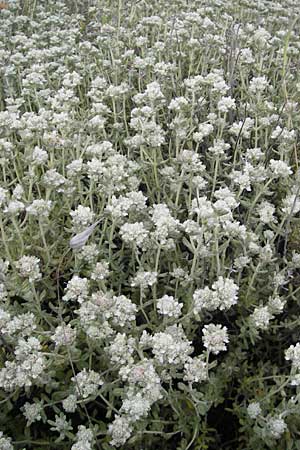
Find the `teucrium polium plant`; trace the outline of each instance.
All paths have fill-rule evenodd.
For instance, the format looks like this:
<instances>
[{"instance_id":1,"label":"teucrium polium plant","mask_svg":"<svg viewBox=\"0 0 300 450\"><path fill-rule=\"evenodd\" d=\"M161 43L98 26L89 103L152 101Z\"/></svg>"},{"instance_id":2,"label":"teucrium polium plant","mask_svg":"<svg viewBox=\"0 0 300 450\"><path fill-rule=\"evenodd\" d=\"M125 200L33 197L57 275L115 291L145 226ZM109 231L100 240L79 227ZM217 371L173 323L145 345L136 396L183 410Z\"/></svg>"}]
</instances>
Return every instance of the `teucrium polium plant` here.
<instances>
[{"instance_id":1,"label":"teucrium polium plant","mask_svg":"<svg viewBox=\"0 0 300 450\"><path fill-rule=\"evenodd\" d=\"M300 31L298 0L237 2L232 0L152 1L32 1L8 0L0 6L0 250L0 330L1 352L0 379L0 449L140 450L299 449L300 361L299 315L300 269L299 73Z\"/></svg>"}]
</instances>

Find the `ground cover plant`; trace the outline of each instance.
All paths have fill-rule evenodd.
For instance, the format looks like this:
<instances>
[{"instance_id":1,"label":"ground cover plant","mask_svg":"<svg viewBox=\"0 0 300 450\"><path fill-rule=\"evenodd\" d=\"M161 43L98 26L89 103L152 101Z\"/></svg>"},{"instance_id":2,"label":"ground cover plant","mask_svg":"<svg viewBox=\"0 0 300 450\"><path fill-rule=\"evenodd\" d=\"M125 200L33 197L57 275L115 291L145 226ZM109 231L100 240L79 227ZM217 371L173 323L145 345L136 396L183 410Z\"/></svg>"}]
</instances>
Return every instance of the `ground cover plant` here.
<instances>
[{"instance_id":1,"label":"ground cover plant","mask_svg":"<svg viewBox=\"0 0 300 450\"><path fill-rule=\"evenodd\" d=\"M145 450L300 449L300 332L300 230L299 111L300 77L299 1L174 0L132 1L11 0L0 4L0 232L0 344L0 449Z\"/></svg>"}]
</instances>

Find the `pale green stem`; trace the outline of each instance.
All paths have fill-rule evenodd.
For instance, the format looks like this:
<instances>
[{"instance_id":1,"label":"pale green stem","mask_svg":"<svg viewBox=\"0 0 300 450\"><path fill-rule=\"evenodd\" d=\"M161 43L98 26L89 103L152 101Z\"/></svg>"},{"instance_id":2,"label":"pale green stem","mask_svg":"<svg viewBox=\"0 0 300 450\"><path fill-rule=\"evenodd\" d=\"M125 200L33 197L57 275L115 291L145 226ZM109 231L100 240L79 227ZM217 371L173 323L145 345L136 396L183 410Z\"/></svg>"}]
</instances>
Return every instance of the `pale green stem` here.
<instances>
[{"instance_id":1,"label":"pale green stem","mask_svg":"<svg viewBox=\"0 0 300 450\"><path fill-rule=\"evenodd\" d=\"M47 264L49 264L51 260L51 258L48 247L45 237L45 235L42 223L41 224L41 219L39 219L39 227L42 240L46 253L47 257Z\"/></svg>"}]
</instances>

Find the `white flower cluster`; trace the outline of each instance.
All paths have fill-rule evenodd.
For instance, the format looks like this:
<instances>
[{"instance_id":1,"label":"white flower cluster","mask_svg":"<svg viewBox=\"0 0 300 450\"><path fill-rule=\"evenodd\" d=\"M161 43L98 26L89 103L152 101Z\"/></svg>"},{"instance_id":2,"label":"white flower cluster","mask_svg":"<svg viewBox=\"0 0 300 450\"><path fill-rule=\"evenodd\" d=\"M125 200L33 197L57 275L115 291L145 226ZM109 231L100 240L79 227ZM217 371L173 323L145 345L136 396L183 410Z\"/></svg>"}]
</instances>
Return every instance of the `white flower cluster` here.
<instances>
[{"instance_id":1,"label":"white flower cluster","mask_svg":"<svg viewBox=\"0 0 300 450\"><path fill-rule=\"evenodd\" d=\"M64 324L57 327L56 328L53 335L51 336L51 340L55 342L55 346L57 347L64 346L71 346L74 342L76 338L76 329L74 329L69 325Z\"/></svg>"},{"instance_id":2,"label":"white flower cluster","mask_svg":"<svg viewBox=\"0 0 300 450\"><path fill-rule=\"evenodd\" d=\"M249 92L253 94L260 93L264 91L268 86L269 85L268 81L265 76L261 77L255 77L250 81Z\"/></svg>"},{"instance_id":3,"label":"white flower cluster","mask_svg":"<svg viewBox=\"0 0 300 450\"><path fill-rule=\"evenodd\" d=\"M200 313L204 309L211 311L213 311L218 309L223 310L227 310L237 303L238 297L238 287L233 280L224 278L220 276L217 281L212 284L212 290L207 287L203 289L199 289L195 291L193 295L194 305L194 313L196 314Z\"/></svg>"},{"instance_id":4,"label":"white flower cluster","mask_svg":"<svg viewBox=\"0 0 300 450\"><path fill-rule=\"evenodd\" d=\"M130 422L133 423L137 421L141 418L146 416L149 412L151 407L151 401L139 391L135 393L133 389L129 389L126 395L126 397L123 401L122 406L120 412L124 414L128 417Z\"/></svg>"},{"instance_id":5,"label":"white flower cluster","mask_svg":"<svg viewBox=\"0 0 300 450\"><path fill-rule=\"evenodd\" d=\"M165 204L154 204L152 211L152 220L156 228L153 234L154 238L162 245L166 245L168 242L168 237L176 233L179 229L180 224L179 220L173 218L171 214L167 205Z\"/></svg>"},{"instance_id":6,"label":"white flower cluster","mask_svg":"<svg viewBox=\"0 0 300 450\"><path fill-rule=\"evenodd\" d=\"M275 439L279 439L287 428L287 425L284 420L280 417L272 417L270 418L269 418L266 426L266 430L271 437Z\"/></svg>"},{"instance_id":7,"label":"white flower cluster","mask_svg":"<svg viewBox=\"0 0 300 450\"><path fill-rule=\"evenodd\" d=\"M62 175L58 173L56 169L50 169L48 170L47 170L43 177L43 181L46 187L53 189L53 188L59 193L69 192L68 191L68 189L71 189L70 184L66 178Z\"/></svg>"},{"instance_id":8,"label":"white flower cluster","mask_svg":"<svg viewBox=\"0 0 300 450\"><path fill-rule=\"evenodd\" d=\"M162 398L160 379L156 372L152 361L145 359L138 363L121 367L119 373L122 379L128 382L129 384L126 391L126 395L120 410L122 416L116 416L115 420L109 427L109 432L112 436L112 440L111 443L117 446L123 445L129 437L133 429L132 425L141 418L148 414L153 403ZM125 432L120 434L119 425L122 421L126 425Z\"/></svg>"},{"instance_id":9,"label":"white flower cluster","mask_svg":"<svg viewBox=\"0 0 300 450\"><path fill-rule=\"evenodd\" d=\"M277 295L269 298L268 303L267 305L271 314L278 314L282 313L286 304L286 303L288 301L283 298L281 298Z\"/></svg>"},{"instance_id":10,"label":"white flower cluster","mask_svg":"<svg viewBox=\"0 0 300 450\"><path fill-rule=\"evenodd\" d=\"M286 162L279 160L270 159L269 167L273 177L277 177L275 178L281 177L285 178L292 174L292 170L291 169Z\"/></svg>"},{"instance_id":11,"label":"white flower cluster","mask_svg":"<svg viewBox=\"0 0 300 450\"><path fill-rule=\"evenodd\" d=\"M5 437L5 436L1 430L0 432L0 448L3 450L14 450L14 448L12 444L11 443L12 439L9 437Z\"/></svg>"},{"instance_id":12,"label":"white flower cluster","mask_svg":"<svg viewBox=\"0 0 300 450\"><path fill-rule=\"evenodd\" d=\"M267 224L272 223L276 223L277 221L276 217L274 217L275 209L274 205L267 201L263 201L259 206L257 209L258 211L259 217L262 223Z\"/></svg>"},{"instance_id":13,"label":"white flower cluster","mask_svg":"<svg viewBox=\"0 0 300 450\"><path fill-rule=\"evenodd\" d=\"M204 326L203 331L203 341L204 347L206 347L208 351L214 353L212 354L217 354L221 351L226 351L227 349L226 345L229 341L227 330L226 326L222 327L220 324L214 325L216 324L209 324Z\"/></svg>"},{"instance_id":14,"label":"white flower cluster","mask_svg":"<svg viewBox=\"0 0 300 450\"><path fill-rule=\"evenodd\" d=\"M126 217L130 214L143 212L147 207L146 205L147 197L144 196L142 192L138 191L132 191L123 196L119 196L118 199L114 194L111 200L111 204L106 207L106 211L110 213L114 221L115 220L119 220Z\"/></svg>"},{"instance_id":15,"label":"white flower cluster","mask_svg":"<svg viewBox=\"0 0 300 450\"><path fill-rule=\"evenodd\" d=\"M52 206L52 202L50 200L36 199L28 206L26 208L27 213L30 215L38 217L48 217Z\"/></svg>"},{"instance_id":16,"label":"white flower cluster","mask_svg":"<svg viewBox=\"0 0 300 450\"><path fill-rule=\"evenodd\" d=\"M140 289L145 289L151 286L157 282L157 278L158 274L157 272L143 271L138 271L133 279L132 278L131 286L135 287L136 286L142 288Z\"/></svg>"},{"instance_id":17,"label":"white flower cluster","mask_svg":"<svg viewBox=\"0 0 300 450\"><path fill-rule=\"evenodd\" d=\"M116 326L123 327L127 324L135 320L136 317L137 307L132 301L122 294L121 296L114 296L111 304L110 308L105 310L104 315L105 319L109 319L112 318L112 323Z\"/></svg>"},{"instance_id":18,"label":"white flower cluster","mask_svg":"<svg viewBox=\"0 0 300 450\"><path fill-rule=\"evenodd\" d=\"M70 394L68 397L63 400L62 405L65 411L68 412L75 412L77 407L77 396L74 394Z\"/></svg>"},{"instance_id":19,"label":"white flower cluster","mask_svg":"<svg viewBox=\"0 0 300 450\"><path fill-rule=\"evenodd\" d=\"M24 405L24 410L23 414L27 420L27 426L29 426L33 423L42 419L43 405L41 402L36 402L31 404L27 402Z\"/></svg>"},{"instance_id":20,"label":"white flower cluster","mask_svg":"<svg viewBox=\"0 0 300 450\"><path fill-rule=\"evenodd\" d=\"M184 332L181 325L174 325L166 328L164 332L158 332L153 335L150 339L150 343L155 360L160 364L167 367L169 365L183 365L187 359L190 353L192 353L193 349L190 341L188 341Z\"/></svg>"},{"instance_id":21,"label":"white flower cluster","mask_svg":"<svg viewBox=\"0 0 300 450\"><path fill-rule=\"evenodd\" d=\"M91 274L91 279L96 281L100 281L106 279L109 275L109 262L105 261L99 261L101 262L97 262Z\"/></svg>"},{"instance_id":22,"label":"white flower cluster","mask_svg":"<svg viewBox=\"0 0 300 450\"><path fill-rule=\"evenodd\" d=\"M13 316L7 311L0 308L0 320L1 332L5 335L12 336L17 334L20 337L30 336L37 327L36 319L33 313L26 313Z\"/></svg>"},{"instance_id":23,"label":"white flower cluster","mask_svg":"<svg viewBox=\"0 0 300 450\"><path fill-rule=\"evenodd\" d=\"M219 112L226 113L231 109L235 109L236 107L235 99L234 99L231 97L222 97L219 101L217 107Z\"/></svg>"},{"instance_id":24,"label":"white flower cluster","mask_svg":"<svg viewBox=\"0 0 300 450\"><path fill-rule=\"evenodd\" d=\"M68 179L69 178L73 178L71 177L77 178L81 173L83 169L83 159L81 158L74 160L69 164L66 166Z\"/></svg>"},{"instance_id":25,"label":"white flower cluster","mask_svg":"<svg viewBox=\"0 0 300 450\"><path fill-rule=\"evenodd\" d=\"M80 309L76 311L84 328L88 331L89 327L92 325L99 327L99 332L104 332L106 327L107 327L105 334L112 334L112 330L109 326L107 321L111 321L114 326L123 327L132 324L136 317L137 308L134 303L124 295L114 296L107 295L100 291L96 291L91 295L91 299L82 303ZM97 338L101 338L99 334Z\"/></svg>"},{"instance_id":26,"label":"white flower cluster","mask_svg":"<svg viewBox=\"0 0 300 450\"><path fill-rule=\"evenodd\" d=\"M121 237L124 241L126 243L134 245L138 247L143 247L143 245L147 239L149 232L145 227L143 223L144 222L137 222L135 223L127 223L123 224L120 228L120 233Z\"/></svg>"},{"instance_id":27,"label":"white flower cluster","mask_svg":"<svg viewBox=\"0 0 300 450\"><path fill-rule=\"evenodd\" d=\"M269 306L265 306L260 306L255 308L253 313L250 316L250 318L251 324L252 322L256 329L261 330L266 330L268 327L270 322L274 317L270 310Z\"/></svg>"},{"instance_id":28,"label":"white flower cluster","mask_svg":"<svg viewBox=\"0 0 300 450\"><path fill-rule=\"evenodd\" d=\"M93 222L95 218L95 214L91 211L90 207L86 207L81 205L79 205L76 210L70 212L70 214L72 218L72 228L75 233L77 233L81 232Z\"/></svg>"},{"instance_id":29,"label":"white flower cluster","mask_svg":"<svg viewBox=\"0 0 300 450\"><path fill-rule=\"evenodd\" d=\"M190 357L189 356L184 365L184 375L183 379L188 382L192 384L193 383L200 383L207 380L208 378L208 369L207 364L204 360L204 356L200 355L202 356L194 357L195 358Z\"/></svg>"},{"instance_id":30,"label":"white flower cluster","mask_svg":"<svg viewBox=\"0 0 300 450\"><path fill-rule=\"evenodd\" d=\"M78 301L79 303L83 303L87 298L88 297L89 285L89 281L85 278L80 278L79 276L75 275L74 275L72 279L67 283L66 292L62 298L62 300L66 302L73 301Z\"/></svg>"},{"instance_id":31,"label":"white flower cluster","mask_svg":"<svg viewBox=\"0 0 300 450\"><path fill-rule=\"evenodd\" d=\"M37 146L36 145L32 152L31 159L32 164L36 166L40 166L45 164L46 163L48 159L48 155L47 151Z\"/></svg>"},{"instance_id":32,"label":"white flower cluster","mask_svg":"<svg viewBox=\"0 0 300 450\"><path fill-rule=\"evenodd\" d=\"M205 165L201 162L199 154L193 151L187 150L183 150L178 156L177 158L176 158L179 163L181 163L181 170L190 175L191 174L202 174L205 170L206 169Z\"/></svg>"},{"instance_id":33,"label":"white flower cluster","mask_svg":"<svg viewBox=\"0 0 300 450\"><path fill-rule=\"evenodd\" d=\"M296 193L294 193L287 195L283 200L283 205L282 212L287 215L296 215L300 210L300 200L299 196L296 195Z\"/></svg>"},{"instance_id":34,"label":"white flower cluster","mask_svg":"<svg viewBox=\"0 0 300 450\"><path fill-rule=\"evenodd\" d=\"M118 333L113 340L110 345L105 348L109 356L112 363L118 365L123 365L132 364L134 360L133 359L133 355L135 351L136 347L136 342L133 337L129 337L124 333Z\"/></svg>"},{"instance_id":35,"label":"white flower cluster","mask_svg":"<svg viewBox=\"0 0 300 450\"><path fill-rule=\"evenodd\" d=\"M93 293L91 299L81 304L79 310L75 311L76 314L78 314L80 320L80 324L89 338L96 341L102 340L114 334L114 330L113 330L104 316L107 310L108 312L112 306L112 298L106 296L100 293Z\"/></svg>"},{"instance_id":36,"label":"white flower cluster","mask_svg":"<svg viewBox=\"0 0 300 450\"><path fill-rule=\"evenodd\" d=\"M8 204L6 208L3 209L4 213L12 215L17 215L22 211L25 209L25 204L22 202L18 200L12 199Z\"/></svg>"},{"instance_id":37,"label":"white flower cluster","mask_svg":"<svg viewBox=\"0 0 300 450\"><path fill-rule=\"evenodd\" d=\"M92 243L94 244L84 245L78 253L77 255L80 260L84 261L88 264L91 264L95 262L99 254L99 251L96 244Z\"/></svg>"},{"instance_id":38,"label":"white flower cluster","mask_svg":"<svg viewBox=\"0 0 300 450\"><path fill-rule=\"evenodd\" d=\"M76 434L76 443L72 445L71 450L93 450L94 436L92 430L87 428L83 425L79 425L78 430Z\"/></svg>"},{"instance_id":39,"label":"white flower cluster","mask_svg":"<svg viewBox=\"0 0 300 450\"><path fill-rule=\"evenodd\" d=\"M39 266L40 259L33 256L22 256L15 264L16 267L19 271L21 276L25 278L28 278L30 282L36 281L40 279L41 279L42 275L40 271Z\"/></svg>"},{"instance_id":40,"label":"white flower cluster","mask_svg":"<svg viewBox=\"0 0 300 450\"><path fill-rule=\"evenodd\" d=\"M0 370L0 387L7 391L11 391L18 387L29 387L34 384L38 384L43 382L42 376L46 367L46 361L45 357L41 351L41 345L37 338L33 337L29 337L28 339L19 338L14 354L16 358L14 361L5 361L5 367Z\"/></svg>"},{"instance_id":41,"label":"white flower cluster","mask_svg":"<svg viewBox=\"0 0 300 450\"><path fill-rule=\"evenodd\" d=\"M132 433L133 429L133 427L130 421L127 417L123 416L119 416L117 415L114 420L108 427L108 434L112 436L111 445L118 447L124 444L130 437Z\"/></svg>"},{"instance_id":42,"label":"white flower cluster","mask_svg":"<svg viewBox=\"0 0 300 450\"><path fill-rule=\"evenodd\" d=\"M247 412L249 416L251 419L255 419L260 415L262 411L259 403L257 402L253 402L249 404L247 408Z\"/></svg>"},{"instance_id":43,"label":"white flower cluster","mask_svg":"<svg viewBox=\"0 0 300 450\"><path fill-rule=\"evenodd\" d=\"M291 345L285 352L285 359L292 362L292 366L297 370L300 370L300 344L299 342L295 344L297 345Z\"/></svg>"},{"instance_id":44,"label":"white flower cluster","mask_svg":"<svg viewBox=\"0 0 300 450\"><path fill-rule=\"evenodd\" d=\"M159 313L166 316L170 317L179 318L181 314L181 310L183 306L183 303L178 303L178 299L177 301L173 296L165 295L163 297L157 300L157 308Z\"/></svg>"},{"instance_id":45,"label":"white flower cluster","mask_svg":"<svg viewBox=\"0 0 300 450\"><path fill-rule=\"evenodd\" d=\"M219 140L214 140L214 144L213 146L208 148L208 152L212 154L214 156L221 156L226 155L226 153L230 148L230 144L226 143L225 143L223 139L217 139Z\"/></svg>"},{"instance_id":46,"label":"white flower cluster","mask_svg":"<svg viewBox=\"0 0 300 450\"><path fill-rule=\"evenodd\" d=\"M231 133L236 137L241 136L245 138L249 138L252 130L254 126L254 119L247 117L244 121L234 122L230 128L229 131Z\"/></svg>"},{"instance_id":47,"label":"white flower cluster","mask_svg":"<svg viewBox=\"0 0 300 450\"><path fill-rule=\"evenodd\" d=\"M113 151L106 159L93 158L92 160L87 162L87 176L96 184L98 193L109 194L113 195L120 192L129 190L132 191L137 189L139 182L136 173L139 168L139 164L132 160L127 159L124 155Z\"/></svg>"},{"instance_id":48,"label":"white flower cluster","mask_svg":"<svg viewBox=\"0 0 300 450\"><path fill-rule=\"evenodd\" d=\"M198 144L200 144L204 139L204 138L208 136L213 132L214 128L212 124L208 123L203 123L198 126L198 131L193 133L193 140Z\"/></svg>"},{"instance_id":49,"label":"white flower cluster","mask_svg":"<svg viewBox=\"0 0 300 450\"><path fill-rule=\"evenodd\" d=\"M83 398L85 399L91 396L95 396L99 390L99 386L102 386L103 384L100 374L92 370L87 371L86 369L81 370L76 376L71 378L74 384L76 394L79 398Z\"/></svg>"}]
</instances>

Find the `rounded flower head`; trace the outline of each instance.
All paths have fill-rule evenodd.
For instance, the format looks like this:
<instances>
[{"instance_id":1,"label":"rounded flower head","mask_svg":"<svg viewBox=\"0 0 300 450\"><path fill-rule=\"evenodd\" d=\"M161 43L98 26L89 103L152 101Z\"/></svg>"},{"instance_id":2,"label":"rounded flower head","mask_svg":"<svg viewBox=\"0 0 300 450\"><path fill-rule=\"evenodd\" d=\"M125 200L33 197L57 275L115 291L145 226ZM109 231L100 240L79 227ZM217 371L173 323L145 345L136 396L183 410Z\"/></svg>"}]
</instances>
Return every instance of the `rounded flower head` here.
<instances>
[{"instance_id":1,"label":"rounded flower head","mask_svg":"<svg viewBox=\"0 0 300 450\"><path fill-rule=\"evenodd\" d=\"M178 318L180 315L183 304L178 302L173 296L164 295L162 298L158 299L157 304L157 308L160 314L172 317Z\"/></svg>"},{"instance_id":2,"label":"rounded flower head","mask_svg":"<svg viewBox=\"0 0 300 450\"><path fill-rule=\"evenodd\" d=\"M249 416L251 419L255 419L261 412L261 408L259 403L257 402L253 402L249 404L247 408L247 412Z\"/></svg>"},{"instance_id":3,"label":"rounded flower head","mask_svg":"<svg viewBox=\"0 0 300 450\"><path fill-rule=\"evenodd\" d=\"M276 439L279 439L284 432L287 427L287 426L283 419L281 418L276 417L269 419L267 426L269 432L272 437Z\"/></svg>"},{"instance_id":4,"label":"rounded flower head","mask_svg":"<svg viewBox=\"0 0 300 450\"><path fill-rule=\"evenodd\" d=\"M214 353L212 354L217 354L221 351L226 351L227 348L225 344L229 342L227 331L227 326L222 327L220 324L214 325L216 324L209 324L204 326L203 331L203 339L204 347L206 347L208 351Z\"/></svg>"},{"instance_id":5,"label":"rounded flower head","mask_svg":"<svg viewBox=\"0 0 300 450\"><path fill-rule=\"evenodd\" d=\"M300 344L299 342L295 344L297 345L291 345L285 352L285 359L288 361L292 361L292 366L298 369L299 371L300 367Z\"/></svg>"},{"instance_id":6,"label":"rounded flower head","mask_svg":"<svg viewBox=\"0 0 300 450\"><path fill-rule=\"evenodd\" d=\"M25 278L28 278L30 282L36 281L37 280L41 278L42 276L39 269L39 265L40 259L33 256L23 256L15 263L16 267L19 271L20 275Z\"/></svg>"},{"instance_id":7,"label":"rounded flower head","mask_svg":"<svg viewBox=\"0 0 300 450\"><path fill-rule=\"evenodd\" d=\"M120 416L116 416L112 424L110 424L108 428L108 432L112 437L111 444L118 447L122 445L128 440L132 433L133 429L133 428L130 424L130 420L125 417Z\"/></svg>"}]
</instances>

